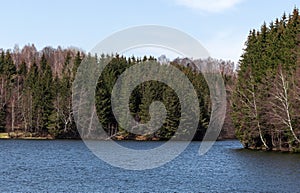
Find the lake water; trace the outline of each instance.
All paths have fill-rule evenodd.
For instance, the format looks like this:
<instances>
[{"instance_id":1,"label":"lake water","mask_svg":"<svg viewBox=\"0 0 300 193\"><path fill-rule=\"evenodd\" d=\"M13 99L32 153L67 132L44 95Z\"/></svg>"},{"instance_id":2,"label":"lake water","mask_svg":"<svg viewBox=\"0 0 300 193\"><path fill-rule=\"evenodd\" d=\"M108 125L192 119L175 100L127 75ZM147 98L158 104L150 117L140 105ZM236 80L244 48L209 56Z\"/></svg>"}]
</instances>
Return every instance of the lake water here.
<instances>
[{"instance_id":1,"label":"lake water","mask_svg":"<svg viewBox=\"0 0 300 193\"><path fill-rule=\"evenodd\" d=\"M216 142L212 149L202 157L197 154L201 142L193 142L179 157L159 168L141 171L132 171L110 166L91 153L82 141L57 140L51 141L7 140L1 140L0 145L1 150L0 163L0 192L300 192L300 154L276 153L244 150L238 141L224 141ZM148 148L154 147L164 142L119 142L125 146Z\"/></svg>"}]
</instances>

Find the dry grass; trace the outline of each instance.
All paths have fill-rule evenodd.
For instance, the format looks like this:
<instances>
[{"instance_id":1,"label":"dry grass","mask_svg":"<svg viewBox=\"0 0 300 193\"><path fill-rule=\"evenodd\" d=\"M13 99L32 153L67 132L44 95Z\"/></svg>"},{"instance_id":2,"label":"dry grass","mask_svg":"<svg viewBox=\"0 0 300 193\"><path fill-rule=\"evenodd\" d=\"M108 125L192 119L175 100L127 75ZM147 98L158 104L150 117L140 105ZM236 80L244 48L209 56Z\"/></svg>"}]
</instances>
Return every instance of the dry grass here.
<instances>
[{"instance_id":1,"label":"dry grass","mask_svg":"<svg viewBox=\"0 0 300 193\"><path fill-rule=\"evenodd\" d=\"M0 133L0 139L9 139L10 138L8 134L9 133Z\"/></svg>"}]
</instances>

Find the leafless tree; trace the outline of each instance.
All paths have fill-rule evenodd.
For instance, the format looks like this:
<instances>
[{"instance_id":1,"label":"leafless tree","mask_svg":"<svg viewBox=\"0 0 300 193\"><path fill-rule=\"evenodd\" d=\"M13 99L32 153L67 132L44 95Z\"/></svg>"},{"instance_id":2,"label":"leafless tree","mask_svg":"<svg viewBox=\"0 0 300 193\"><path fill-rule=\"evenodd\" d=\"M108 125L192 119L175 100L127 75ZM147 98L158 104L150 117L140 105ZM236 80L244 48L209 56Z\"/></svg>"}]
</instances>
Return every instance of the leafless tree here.
<instances>
[{"instance_id":1,"label":"leafless tree","mask_svg":"<svg viewBox=\"0 0 300 193\"><path fill-rule=\"evenodd\" d=\"M255 127L259 135L259 137L265 148L269 149L269 148L263 136L261 125L261 121L260 119L258 107L259 107L258 102L257 89L252 76L251 72L249 72L249 78L250 86L247 88L245 88L241 89L237 88L237 94L239 95L240 101L247 110L248 113L248 117L251 122L249 125L253 125L254 129Z\"/></svg>"},{"instance_id":2,"label":"leafless tree","mask_svg":"<svg viewBox=\"0 0 300 193\"><path fill-rule=\"evenodd\" d=\"M271 94L273 100L268 101L271 105L272 109L269 113L274 121L275 122L283 127L287 127L291 133L294 139L299 143L300 143L300 141L295 132L295 128L294 128L292 123L294 118L294 115L292 111L292 104L291 104L293 99L291 94L291 90L290 86L293 85L289 82L288 78L284 73L281 67L279 67L279 69L275 79L272 85L273 85L272 90L270 94Z\"/></svg>"}]
</instances>

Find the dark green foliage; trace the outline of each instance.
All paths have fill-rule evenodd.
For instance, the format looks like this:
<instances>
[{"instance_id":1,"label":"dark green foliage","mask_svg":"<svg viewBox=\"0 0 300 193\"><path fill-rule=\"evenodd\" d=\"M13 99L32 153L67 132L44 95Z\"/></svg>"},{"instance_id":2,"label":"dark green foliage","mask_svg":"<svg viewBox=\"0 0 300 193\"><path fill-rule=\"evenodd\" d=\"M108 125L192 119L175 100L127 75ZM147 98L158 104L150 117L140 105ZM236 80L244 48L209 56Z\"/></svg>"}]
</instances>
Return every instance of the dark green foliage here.
<instances>
[{"instance_id":1,"label":"dark green foliage","mask_svg":"<svg viewBox=\"0 0 300 193\"><path fill-rule=\"evenodd\" d=\"M132 129L139 132L141 130L147 131L147 130L157 129L156 132L149 134L145 133L145 136L149 138L170 139L174 134L178 127L180 121L190 122L194 117L186 117L181 114L181 109L178 97L173 89L163 83L156 81L146 81L136 87L131 93L129 101L130 114L137 123L139 125L129 125L129 130ZM119 135L132 137L132 133L126 131L120 126L115 118L111 108L111 93L118 77L128 68L134 65L140 65L140 62L146 63L143 66L142 72L134 72L137 74L142 74L149 71L147 68L147 62L156 62L153 57L148 58L144 56L142 60L133 58L127 59L117 56L106 66L99 79L96 93L97 113L100 121L109 135L112 136ZM199 124L195 139L202 139L208 125L210 114L210 103L208 87L204 78L200 73L192 71L191 68L181 66L180 64L172 63L172 64L184 73L190 80L193 84L198 95L199 105L201 111ZM162 102L164 105L166 110L167 116L161 127L162 128L145 128L150 119L156 117L154 113L151 118L149 108L152 103L157 101ZM131 82L123 82L124 86L117 89L117 95L121 97L117 100L127 100L122 98L122 93L127 92L126 88ZM116 109L120 112L125 112L121 114L120 120L127 120L129 115L127 115L125 109L120 109L121 107L117 106ZM154 125L157 125L156 120L152 120ZM190 131L186 130L182 135L186 134ZM175 82L177 77L173 77ZM181 120L183 116L185 119Z\"/></svg>"},{"instance_id":2,"label":"dark green foliage","mask_svg":"<svg viewBox=\"0 0 300 193\"><path fill-rule=\"evenodd\" d=\"M50 134L54 137L60 136L65 137L78 137L78 133L76 129L72 115L71 96L71 86L74 79L76 70L80 64L83 57L80 52L68 51L58 49L56 52L58 57L54 57L51 52L55 49L49 48L42 52L37 52L34 46L26 46L22 49L27 49L31 51L28 58L26 50L20 55L21 61L18 60L14 61L14 56L21 53L11 53L9 50L5 52L1 52L0 61L0 115L0 130L9 132L18 129L18 131L35 133L35 135L44 136ZM56 104L58 98L61 100ZM56 69L61 67L61 71ZM66 116L67 121L63 120ZM26 64L25 60L29 62Z\"/></svg>"},{"instance_id":3,"label":"dark green foliage","mask_svg":"<svg viewBox=\"0 0 300 193\"><path fill-rule=\"evenodd\" d=\"M5 107L1 107L0 112L0 132L4 132L5 131L6 121L6 115L7 111L6 113L6 107L4 106Z\"/></svg>"},{"instance_id":4,"label":"dark green foliage","mask_svg":"<svg viewBox=\"0 0 300 193\"><path fill-rule=\"evenodd\" d=\"M297 70L300 64L297 60L299 50L300 18L298 9L295 8L292 15L287 16L284 14L281 19L277 19L268 26L264 23L259 31L251 30L246 43L246 47L239 66L237 83L233 95L233 111L232 115L236 130L236 134L245 147L254 148L277 149L275 150L292 149L299 146L299 129L298 108L294 105L299 92L295 86L299 80L296 75Z\"/></svg>"},{"instance_id":5,"label":"dark green foliage","mask_svg":"<svg viewBox=\"0 0 300 193\"><path fill-rule=\"evenodd\" d=\"M160 65L154 57L130 58L126 58L118 55L112 56L105 55L97 56L85 55L81 52L72 50L55 49L48 47L39 52L32 46L26 46L21 53L1 52L0 59L0 131L4 131L9 132L18 130L25 133L29 132L37 136L45 136L50 135L55 138L77 138L79 135L74 120L75 114L72 107L72 84L77 73L97 73L90 69L80 69L84 72L77 72L82 62L85 62L97 65L102 62L110 60L109 64L104 68L98 80L83 80L79 86L83 86L82 91L83 96L88 97L95 97L96 103L96 112L100 122L109 137L116 137L120 136L129 138L138 136L130 132L130 129L145 130L149 129L152 130L159 121L154 119L153 125L147 125L151 128L145 128L150 119L154 117L158 118L160 114L156 112L150 116L149 109L150 105L154 102L161 102L165 107L167 113L166 118L159 128L153 133L149 132L142 135L148 139L170 139L176 131L180 121L183 121L188 126L196 117L182 114L178 96L173 89L161 82L155 81L146 81L136 86L130 95L129 101L122 96L128 93L127 86L134 83L128 81L123 83L123 85L117 85L116 94L121 97L118 100L129 104L130 114L121 113L120 120L127 120L131 115L135 121L134 125L129 124L129 127L124 128L118 122L112 110L111 104L112 90L121 74L122 74L131 67L141 65L141 63L156 65ZM200 140L203 138L209 122L211 108L209 90L203 75L189 67L185 67L178 63L174 62L171 64L185 74L189 79L195 88L198 99L200 111L200 117L195 139ZM97 87L95 96L85 96L85 91L84 85L93 83L97 81ZM137 74L142 74L146 77L149 70L147 64L138 70L142 71L133 73L131 79ZM173 82L179 85L183 92L187 92L182 84L177 77L171 77ZM83 128L88 126L90 122L89 117L80 117L87 122L79 126ZM121 106L117 106L116 110L123 113L126 109ZM181 135L187 134L190 132L187 128ZM187 103L190 99L188 93L185 98ZM20 54L20 61L13 58ZM88 133L82 133L88 137Z\"/></svg>"}]
</instances>

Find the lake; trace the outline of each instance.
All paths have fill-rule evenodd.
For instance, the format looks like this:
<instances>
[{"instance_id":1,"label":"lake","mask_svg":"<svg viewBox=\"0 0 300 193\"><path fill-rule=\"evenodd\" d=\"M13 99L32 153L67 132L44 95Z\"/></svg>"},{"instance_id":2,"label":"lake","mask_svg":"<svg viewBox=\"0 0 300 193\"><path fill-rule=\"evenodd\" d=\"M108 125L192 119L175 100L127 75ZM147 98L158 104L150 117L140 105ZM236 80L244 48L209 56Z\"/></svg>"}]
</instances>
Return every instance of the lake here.
<instances>
[{"instance_id":1,"label":"lake","mask_svg":"<svg viewBox=\"0 0 300 193\"><path fill-rule=\"evenodd\" d=\"M300 154L279 153L244 150L237 140L216 142L212 149L202 157L197 154L201 142L192 142L182 154L172 161L159 168L149 170L135 171L126 170L111 166L97 158L85 145L82 141L64 140L43 140L39 141L29 140L0 140L1 151L0 164L0 192L300 192ZM121 141L122 145L138 148L152 148L164 142L147 142Z\"/></svg>"}]
</instances>

